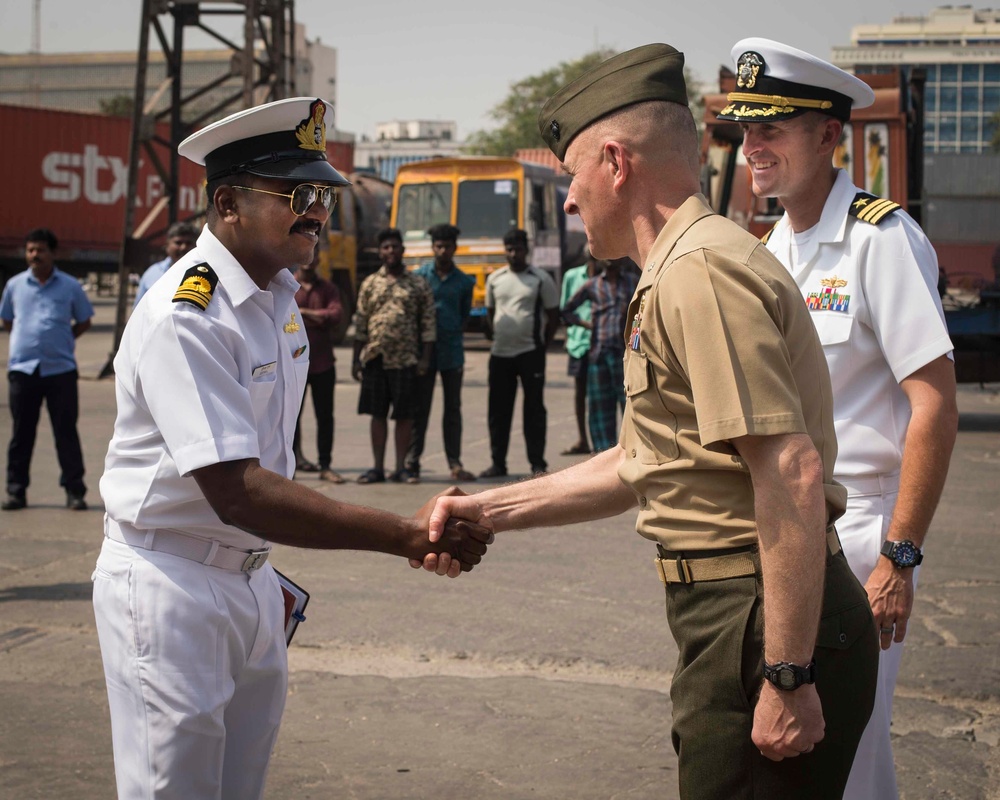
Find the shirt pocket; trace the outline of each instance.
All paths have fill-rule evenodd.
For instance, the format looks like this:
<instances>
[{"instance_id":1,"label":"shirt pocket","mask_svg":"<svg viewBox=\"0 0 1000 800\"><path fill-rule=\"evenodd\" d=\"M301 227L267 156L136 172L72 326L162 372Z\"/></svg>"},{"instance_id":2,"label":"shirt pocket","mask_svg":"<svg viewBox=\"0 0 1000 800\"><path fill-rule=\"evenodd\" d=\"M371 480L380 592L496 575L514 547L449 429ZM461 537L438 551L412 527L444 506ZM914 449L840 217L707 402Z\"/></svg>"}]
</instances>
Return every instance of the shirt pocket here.
<instances>
[{"instance_id":1,"label":"shirt pocket","mask_svg":"<svg viewBox=\"0 0 1000 800\"><path fill-rule=\"evenodd\" d=\"M630 413L632 421L631 429L633 438L625 442L626 455L630 458L637 458L641 464L658 465L673 461L679 454L676 438L676 418L662 402L654 382L650 375L651 369L647 356L641 352L629 350L625 357L625 390L628 406L625 413Z\"/></svg>"},{"instance_id":2,"label":"shirt pocket","mask_svg":"<svg viewBox=\"0 0 1000 800\"><path fill-rule=\"evenodd\" d=\"M277 376L276 371L251 380L248 389L255 419L259 421L268 419L266 412L277 383Z\"/></svg>"},{"instance_id":3,"label":"shirt pocket","mask_svg":"<svg viewBox=\"0 0 1000 800\"><path fill-rule=\"evenodd\" d=\"M851 334L855 324L854 318L848 314L837 312L813 312L812 319L827 358L831 375L835 375L839 371L849 367L851 352L850 344Z\"/></svg>"}]
</instances>

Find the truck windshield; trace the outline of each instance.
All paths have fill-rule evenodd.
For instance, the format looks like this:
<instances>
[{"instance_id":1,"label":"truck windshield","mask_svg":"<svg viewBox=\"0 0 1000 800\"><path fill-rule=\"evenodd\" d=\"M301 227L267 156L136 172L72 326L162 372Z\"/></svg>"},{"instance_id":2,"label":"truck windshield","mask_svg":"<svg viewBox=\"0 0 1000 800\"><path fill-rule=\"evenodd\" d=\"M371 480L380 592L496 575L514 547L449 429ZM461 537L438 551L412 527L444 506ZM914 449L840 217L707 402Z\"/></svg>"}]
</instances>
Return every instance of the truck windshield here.
<instances>
[{"instance_id":1,"label":"truck windshield","mask_svg":"<svg viewBox=\"0 0 1000 800\"><path fill-rule=\"evenodd\" d=\"M466 180L459 184L457 224L463 238L501 238L510 228L518 227L518 182L506 178L505 180Z\"/></svg>"},{"instance_id":2,"label":"truck windshield","mask_svg":"<svg viewBox=\"0 0 1000 800\"><path fill-rule=\"evenodd\" d=\"M398 194L397 226L402 232L405 240L420 239L426 238L428 229L437 224L451 222L451 206L452 184L446 182L436 183L414 184L401 186Z\"/></svg>"}]
</instances>

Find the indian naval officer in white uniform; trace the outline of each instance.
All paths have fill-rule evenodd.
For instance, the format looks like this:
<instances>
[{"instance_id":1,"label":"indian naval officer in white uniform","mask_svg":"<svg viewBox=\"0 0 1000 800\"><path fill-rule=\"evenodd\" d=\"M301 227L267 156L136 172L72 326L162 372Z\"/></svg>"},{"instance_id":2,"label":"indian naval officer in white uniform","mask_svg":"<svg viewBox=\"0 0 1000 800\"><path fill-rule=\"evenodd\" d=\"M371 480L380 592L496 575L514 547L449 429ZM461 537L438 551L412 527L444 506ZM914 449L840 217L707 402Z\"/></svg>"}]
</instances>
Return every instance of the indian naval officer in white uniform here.
<instances>
[{"instance_id":1,"label":"indian naval officer in white uniform","mask_svg":"<svg viewBox=\"0 0 1000 800\"><path fill-rule=\"evenodd\" d=\"M898 797L889 732L894 689L912 604L923 544L944 484L957 429L956 388L951 346L937 289L937 255L918 225L895 203L860 190L845 171L832 167L832 157L852 108L864 108L874 103L874 92L859 79L800 50L760 37L739 41L731 51L737 67L737 86L718 118L740 122L744 132L743 148L757 196L778 198L786 212L765 239L767 248L788 268L802 292L821 339L832 378L838 454L833 477L848 489L848 509L836 525L849 565L866 588L880 632L882 652L875 708L858 750L844 798L882 800Z\"/></svg>"},{"instance_id":2,"label":"indian naval officer in white uniform","mask_svg":"<svg viewBox=\"0 0 1000 800\"><path fill-rule=\"evenodd\" d=\"M287 668L282 596L269 556L271 542L307 547L377 550L406 557L428 553L427 509L413 518L340 503L291 481L296 466L291 446L308 367L308 344L293 298L298 285L287 268L309 263L339 187L348 183L326 160L324 120L330 109L322 99L291 98L235 114L189 137L179 147L180 154L207 168L208 222L195 247L155 285L129 321L115 363L118 414L100 489L106 504L105 539L94 575L94 605L109 695L119 798L259 798L285 703ZM461 557L466 570L479 561L492 534L474 526L456 525L444 549Z\"/></svg>"}]
</instances>

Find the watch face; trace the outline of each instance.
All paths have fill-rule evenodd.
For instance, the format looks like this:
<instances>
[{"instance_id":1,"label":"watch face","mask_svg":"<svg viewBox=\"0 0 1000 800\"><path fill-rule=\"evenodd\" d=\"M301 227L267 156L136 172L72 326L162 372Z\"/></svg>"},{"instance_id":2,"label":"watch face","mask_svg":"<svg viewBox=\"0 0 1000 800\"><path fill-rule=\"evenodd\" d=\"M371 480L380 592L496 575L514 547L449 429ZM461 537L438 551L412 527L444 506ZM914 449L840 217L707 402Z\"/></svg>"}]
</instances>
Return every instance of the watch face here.
<instances>
[{"instance_id":1,"label":"watch face","mask_svg":"<svg viewBox=\"0 0 1000 800\"><path fill-rule=\"evenodd\" d=\"M796 677L792 669L788 667L782 667L777 672L778 681L782 688L787 689L792 689L796 688Z\"/></svg>"},{"instance_id":2,"label":"watch face","mask_svg":"<svg viewBox=\"0 0 1000 800\"><path fill-rule=\"evenodd\" d=\"M909 567L916 563L917 555L916 547L912 543L903 541L897 544L894 549L893 559L900 567Z\"/></svg>"}]
</instances>

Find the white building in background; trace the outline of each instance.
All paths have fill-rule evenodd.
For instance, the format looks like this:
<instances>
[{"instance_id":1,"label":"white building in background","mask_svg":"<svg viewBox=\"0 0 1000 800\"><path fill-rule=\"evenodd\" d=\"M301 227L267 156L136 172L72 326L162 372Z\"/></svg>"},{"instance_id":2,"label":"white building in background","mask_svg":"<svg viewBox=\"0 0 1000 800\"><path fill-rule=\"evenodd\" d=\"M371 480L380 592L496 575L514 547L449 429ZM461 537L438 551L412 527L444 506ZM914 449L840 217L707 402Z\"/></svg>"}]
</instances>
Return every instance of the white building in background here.
<instances>
[{"instance_id":1,"label":"white building in background","mask_svg":"<svg viewBox=\"0 0 1000 800\"><path fill-rule=\"evenodd\" d=\"M0 104L96 113L102 111L101 104L123 96L131 98L134 92L137 55L134 51L0 55ZM188 119L242 91L243 81L240 56L227 48L214 49L185 49L182 73L184 96L225 76L230 77L193 102L184 113ZM320 96L332 103L336 114L337 76L337 50L308 39L303 25L297 23L295 39L295 89L298 94ZM146 89L147 103L166 78L166 64L162 50L153 39L150 45ZM163 91L153 109L154 113L166 109L170 102L170 91ZM218 112L211 119L218 119L241 108L239 96L235 104ZM335 128L336 115L330 128Z\"/></svg>"},{"instance_id":2,"label":"white building in background","mask_svg":"<svg viewBox=\"0 0 1000 800\"><path fill-rule=\"evenodd\" d=\"M373 172L383 179L393 181L398 167L402 164L437 157L452 157L461 155L464 143L458 140L456 121L398 120L378 123L374 140L364 137L355 142L355 169Z\"/></svg>"},{"instance_id":3,"label":"white building in background","mask_svg":"<svg viewBox=\"0 0 1000 800\"><path fill-rule=\"evenodd\" d=\"M923 67L927 73L925 111L925 147L927 153L988 153L997 125L994 116L1000 109L1000 9L975 9L968 5L938 7L927 16L900 16L887 24L854 26L850 45L832 48L832 63L859 75L883 73L899 68Z\"/></svg>"}]
</instances>

